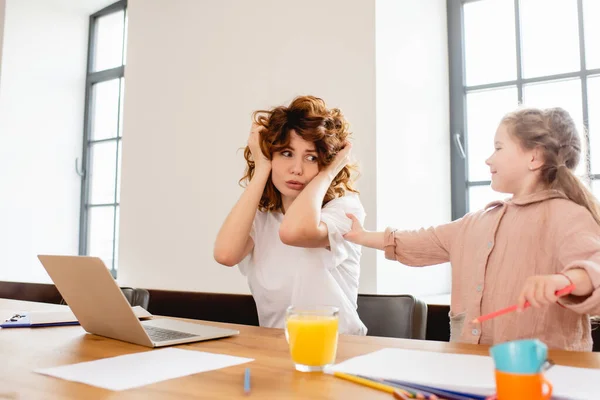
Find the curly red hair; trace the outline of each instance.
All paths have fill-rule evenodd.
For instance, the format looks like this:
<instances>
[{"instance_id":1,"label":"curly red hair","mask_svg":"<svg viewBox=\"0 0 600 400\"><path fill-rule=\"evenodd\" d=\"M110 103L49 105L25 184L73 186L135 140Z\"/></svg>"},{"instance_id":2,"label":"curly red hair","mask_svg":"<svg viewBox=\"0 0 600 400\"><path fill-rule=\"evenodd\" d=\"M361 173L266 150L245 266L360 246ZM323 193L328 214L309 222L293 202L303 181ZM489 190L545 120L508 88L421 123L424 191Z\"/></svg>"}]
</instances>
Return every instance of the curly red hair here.
<instances>
[{"instance_id":1,"label":"curly red hair","mask_svg":"<svg viewBox=\"0 0 600 400\"><path fill-rule=\"evenodd\" d=\"M294 99L288 107L282 106L276 107L270 110L258 110L253 113L253 120L261 126L259 143L262 151L267 158L272 160L274 153L286 149L289 145L292 130L304 140L314 143L316 149L319 169L329 165L350 137L349 126L341 111L337 108L328 109L322 99L312 96L301 96ZM355 165L346 165L333 180L324 197L323 206L335 198L344 196L347 191L358 193L352 186L354 179L351 172L358 170ZM259 204L259 210L264 211L282 211L282 197L269 176ZM244 157L247 163L246 171L239 183L248 182L253 178L255 166L250 149L246 147L244 151Z\"/></svg>"}]
</instances>

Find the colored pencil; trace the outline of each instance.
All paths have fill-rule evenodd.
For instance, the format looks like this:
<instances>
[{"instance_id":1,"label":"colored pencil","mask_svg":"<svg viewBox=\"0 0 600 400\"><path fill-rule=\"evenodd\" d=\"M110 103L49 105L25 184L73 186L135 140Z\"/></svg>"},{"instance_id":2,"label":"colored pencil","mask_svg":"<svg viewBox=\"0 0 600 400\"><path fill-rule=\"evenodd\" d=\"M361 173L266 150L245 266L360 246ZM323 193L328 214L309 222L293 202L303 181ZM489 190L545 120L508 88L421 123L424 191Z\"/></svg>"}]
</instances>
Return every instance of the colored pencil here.
<instances>
[{"instance_id":1,"label":"colored pencil","mask_svg":"<svg viewBox=\"0 0 600 400\"><path fill-rule=\"evenodd\" d=\"M435 395L441 399L452 400L484 400L487 396L477 395L451 390L434 387L426 385L412 383L410 382L395 380L382 380L386 383L395 386L399 385L403 387L410 388L413 390L420 391L424 394Z\"/></svg>"},{"instance_id":2,"label":"colored pencil","mask_svg":"<svg viewBox=\"0 0 600 400\"><path fill-rule=\"evenodd\" d=\"M393 394L395 399L400 400L409 400L410 398L405 395L400 391L399 390L395 390Z\"/></svg>"},{"instance_id":3,"label":"colored pencil","mask_svg":"<svg viewBox=\"0 0 600 400\"><path fill-rule=\"evenodd\" d=\"M394 394L396 390L394 387L368 378L353 375L335 371L333 375L340 378L359 384L378 390L383 391L390 394ZM405 396L409 397L412 395L409 393L404 392L406 391L400 389L399 391Z\"/></svg>"}]
</instances>

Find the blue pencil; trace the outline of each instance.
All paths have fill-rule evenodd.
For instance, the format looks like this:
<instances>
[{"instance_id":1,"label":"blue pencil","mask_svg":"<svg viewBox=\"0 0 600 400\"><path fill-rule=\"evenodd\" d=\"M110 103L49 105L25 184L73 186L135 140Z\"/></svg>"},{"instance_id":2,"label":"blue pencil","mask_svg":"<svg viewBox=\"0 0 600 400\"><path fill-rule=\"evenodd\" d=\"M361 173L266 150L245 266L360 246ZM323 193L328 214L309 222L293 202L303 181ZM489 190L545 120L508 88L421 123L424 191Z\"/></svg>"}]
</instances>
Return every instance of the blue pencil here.
<instances>
[{"instance_id":1,"label":"blue pencil","mask_svg":"<svg viewBox=\"0 0 600 400\"><path fill-rule=\"evenodd\" d=\"M250 368L246 368L245 370L244 383L244 390L245 394L250 394Z\"/></svg>"}]
</instances>

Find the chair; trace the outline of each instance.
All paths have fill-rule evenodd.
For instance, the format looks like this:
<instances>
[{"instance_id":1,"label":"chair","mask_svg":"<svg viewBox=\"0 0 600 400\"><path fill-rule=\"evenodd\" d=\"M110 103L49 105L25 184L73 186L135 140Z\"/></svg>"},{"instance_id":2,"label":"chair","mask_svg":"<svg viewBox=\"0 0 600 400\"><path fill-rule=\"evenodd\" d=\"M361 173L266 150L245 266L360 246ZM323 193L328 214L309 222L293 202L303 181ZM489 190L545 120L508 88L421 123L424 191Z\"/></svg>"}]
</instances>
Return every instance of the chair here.
<instances>
[{"instance_id":1,"label":"chair","mask_svg":"<svg viewBox=\"0 0 600 400\"><path fill-rule=\"evenodd\" d=\"M357 311L361 319L368 329L367 336L375 336L426 340L427 317L427 304L411 295L390 295L358 294L358 307Z\"/></svg>"},{"instance_id":2,"label":"chair","mask_svg":"<svg viewBox=\"0 0 600 400\"><path fill-rule=\"evenodd\" d=\"M150 297L148 290L139 288L121 287L121 290L129 303L132 307L139 306L147 310L149 305ZM65 300L61 298L60 304L66 304Z\"/></svg>"}]
</instances>

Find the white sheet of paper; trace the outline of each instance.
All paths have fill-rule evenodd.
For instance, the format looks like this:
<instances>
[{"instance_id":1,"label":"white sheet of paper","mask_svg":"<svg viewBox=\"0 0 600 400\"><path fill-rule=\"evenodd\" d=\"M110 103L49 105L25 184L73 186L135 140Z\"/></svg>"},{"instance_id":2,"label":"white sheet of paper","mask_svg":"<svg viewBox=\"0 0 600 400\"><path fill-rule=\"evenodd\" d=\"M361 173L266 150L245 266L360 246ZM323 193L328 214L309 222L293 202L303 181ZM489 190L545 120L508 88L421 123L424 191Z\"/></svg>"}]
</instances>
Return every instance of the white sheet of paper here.
<instances>
[{"instance_id":1,"label":"white sheet of paper","mask_svg":"<svg viewBox=\"0 0 600 400\"><path fill-rule=\"evenodd\" d=\"M86 384L114 391L125 390L171 379L241 364L253 361L253 359L175 348L165 348L93 361L57 367L36 370L35 372L63 379Z\"/></svg>"},{"instance_id":2,"label":"white sheet of paper","mask_svg":"<svg viewBox=\"0 0 600 400\"><path fill-rule=\"evenodd\" d=\"M553 386L553 398L558 397L562 399L577 400L585 400L598 399L598 382L600 382L600 369L579 368L562 366L554 366L545 373L546 378Z\"/></svg>"},{"instance_id":3,"label":"white sheet of paper","mask_svg":"<svg viewBox=\"0 0 600 400\"><path fill-rule=\"evenodd\" d=\"M328 368L326 372L336 371L385 379L394 379L442 388L451 389L484 395L489 395L495 392L494 364L491 357L388 348L353 358ZM546 378L550 381L554 388L554 396L563 399L577 400L598 399L598 394L597 384L600 380L600 369L592 369L555 366L545 373Z\"/></svg>"}]
</instances>

